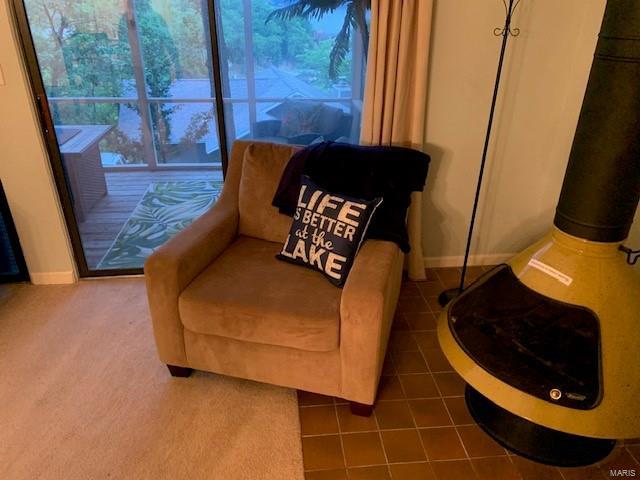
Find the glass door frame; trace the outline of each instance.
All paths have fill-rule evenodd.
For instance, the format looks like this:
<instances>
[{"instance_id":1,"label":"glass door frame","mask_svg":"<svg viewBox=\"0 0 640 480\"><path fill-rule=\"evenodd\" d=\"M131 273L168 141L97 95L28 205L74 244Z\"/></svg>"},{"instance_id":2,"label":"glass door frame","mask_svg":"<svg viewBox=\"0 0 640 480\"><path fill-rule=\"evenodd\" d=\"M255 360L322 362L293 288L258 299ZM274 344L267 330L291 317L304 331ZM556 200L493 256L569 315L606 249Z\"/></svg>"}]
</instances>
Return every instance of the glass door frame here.
<instances>
[{"instance_id":1,"label":"glass door frame","mask_svg":"<svg viewBox=\"0 0 640 480\"><path fill-rule=\"evenodd\" d=\"M78 271L79 277L94 277L124 275L138 275L143 273L143 268L114 269L102 270L90 268L87 262L77 220L74 212L70 188L65 175L62 156L55 132L53 121L32 35L24 0L11 0L10 7L17 26L20 45L27 70L31 91L38 114L42 134L60 200ZM215 102L217 132L219 139L223 178L226 177L228 162L227 138L225 128L219 51L217 31L220 20L217 15L214 0L206 0L210 42L212 70L215 98L211 99ZM134 99L138 102L143 101L149 102L145 93L144 99ZM123 99L114 98L108 100L118 103ZM126 5L131 6L134 0L128 0ZM146 88L143 82L141 88Z\"/></svg>"}]
</instances>

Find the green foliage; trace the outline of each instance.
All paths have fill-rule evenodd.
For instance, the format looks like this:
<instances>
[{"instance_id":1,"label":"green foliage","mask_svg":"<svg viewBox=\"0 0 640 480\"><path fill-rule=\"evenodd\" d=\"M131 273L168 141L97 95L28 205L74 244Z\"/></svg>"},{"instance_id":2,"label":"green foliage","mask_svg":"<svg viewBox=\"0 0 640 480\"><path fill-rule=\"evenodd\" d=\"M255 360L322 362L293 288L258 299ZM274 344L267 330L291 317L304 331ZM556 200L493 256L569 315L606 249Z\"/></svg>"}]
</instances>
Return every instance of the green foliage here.
<instances>
[{"instance_id":1,"label":"green foliage","mask_svg":"<svg viewBox=\"0 0 640 480\"><path fill-rule=\"evenodd\" d=\"M115 35L108 36L107 32L114 33L113 25L117 23L118 14L98 0L86 0L82 3L71 0L31 0L26 3L32 32L47 93L51 96L67 97L72 96L120 96L123 79L128 77L127 69L119 52L119 46ZM117 119L117 106L105 104L89 105L81 104L54 104L52 111L56 123L111 123ZM99 22L101 28L95 28Z\"/></svg>"},{"instance_id":2,"label":"green foliage","mask_svg":"<svg viewBox=\"0 0 640 480\"><path fill-rule=\"evenodd\" d=\"M171 85L179 78L211 79L208 21L202 10L208 5L205 0L25 0L31 29L46 90L50 97L109 97L136 96L134 70L126 9L131 1L135 8L135 21L144 68L144 78L149 96L161 98L170 96ZM353 27L360 26L363 9L368 8L369 0L302 0L293 2L297 7L275 8L276 0L251 0L253 56L256 69L275 67L293 72L316 86L327 89L338 79L350 76L351 59L348 53ZM117 103L53 102L52 107L54 122L61 124L110 124L116 126L104 142L109 150L122 153L129 162L144 162L140 130L123 132L117 128L122 106ZM229 76L245 74L246 52L244 24L245 13L243 0L216 0L224 38L220 39L223 86L229 95ZM169 142L171 118L178 106L168 103L152 103L149 112L156 142L161 146ZM347 6L344 26L336 38L317 38L309 21L343 6ZM211 110L201 115L195 115L185 132L182 142L197 143L208 134L215 113ZM136 103L128 107L140 111Z\"/></svg>"},{"instance_id":3,"label":"green foliage","mask_svg":"<svg viewBox=\"0 0 640 480\"><path fill-rule=\"evenodd\" d=\"M65 39L62 49L63 56L67 74L67 82L54 89L54 94L58 96L119 96L122 92L122 81L127 78L129 69L126 61L121 54L118 42L111 40L102 32L96 33L82 32L78 31L71 34Z\"/></svg>"},{"instance_id":4,"label":"green foliage","mask_svg":"<svg viewBox=\"0 0 640 480\"><path fill-rule=\"evenodd\" d=\"M169 97L171 84L180 76L180 60L177 48L166 21L153 7L149 0L135 0L135 12L137 36L144 64L144 75L148 94L152 97ZM150 104L150 114L153 134L157 143L161 145L167 143L170 136L171 123L170 119L175 107L165 104ZM125 59L132 59L131 47L128 37L128 30L127 19L123 14L119 23L119 36L121 48L121 53ZM133 77L132 70L129 77Z\"/></svg>"},{"instance_id":5,"label":"green foliage","mask_svg":"<svg viewBox=\"0 0 640 480\"><path fill-rule=\"evenodd\" d=\"M55 96L118 96L123 94L128 80L129 90L134 77L125 14L126 3L97 0L27 0L28 11L44 79L50 93ZM319 71L317 85L327 87L330 81L348 73L350 38L353 28L358 22L359 10L368 8L369 0L299 0L286 7L275 9L273 0L251 0L253 53L256 66L301 67L305 70L327 70L328 76ZM175 78L209 78L207 47L208 36L202 16L203 0L135 0L137 26L145 68L145 78L150 96L166 96ZM232 74L244 73L246 58L244 23L244 2L240 0L221 0L220 5L223 34L223 56L229 63ZM315 38L309 19L318 18L342 6L347 7L343 28L328 52L326 39Z\"/></svg>"},{"instance_id":6,"label":"green foliage","mask_svg":"<svg viewBox=\"0 0 640 480\"><path fill-rule=\"evenodd\" d=\"M136 24L142 57L144 61L144 74L149 94L153 97L168 97L170 87L173 81L180 76L180 59L174 39L164 18L155 11L149 0L136 0L135 4ZM119 27L119 37L122 48L122 53L126 59L131 59L130 45L128 40L127 25L127 18L123 15L120 20ZM130 76L134 77L132 70Z\"/></svg>"},{"instance_id":7,"label":"green foliage","mask_svg":"<svg viewBox=\"0 0 640 480\"><path fill-rule=\"evenodd\" d=\"M333 48L333 39L326 39L318 42L315 48L307 50L296 56L296 62L300 69L300 73L305 81L323 88L330 88L335 82L335 78L347 78L350 74L352 61L349 56L339 65L334 78L330 77L330 55Z\"/></svg>"},{"instance_id":8,"label":"green foliage","mask_svg":"<svg viewBox=\"0 0 640 480\"><path fill-rule=\"evenodd\" d=\"M286 63L292 63L298 55L314 47L313 32L310 24L307 20L299 18L288 21L278 19L270 22L266 21L273 9L273 3L268 0L252 0L252 32L254 62L260 67L264 67ZM246 46L244 30L244 9L243 2L239 0L223 0L221 5L225 55L227 60L231 63L233 72L243 72L246 59Z\"/></svg>"},{"instance_id":9,"label":"green foliage","mask_svg":"<svg viewBox=\"0 0 640 480\"><path fill-rule=\"evenodd\" d=\"M328 74L331 79L336 79L340 76L341 66L347 57L350 49L350 39L353 30L359 30L364 45L368 45L368 29L366 19L366 12L370 7L370 0L296 0L288 5L273 10L267 17L265 21L268 23L275 19L290 22L300 19L306 19L310 18L319 19L341 7L346 7L345 17L341 28L334 40L329 56Z\"/></svg>"},{"instance_id":10,"label":"green foliage","mask_svg":"<svg viewBox=\"0 0 640 480\"><path fill-rule=\"evenodd\" d=\"M206 18L206 1L200 0L154 0L155 9L167 20L169 34L173 38L180 64L180 78L209 78L207 47L208 39L208 26L205 26ZM203 18L202 7L204 3L205 9L205 18Z\"/></svg>"}]
</instances>

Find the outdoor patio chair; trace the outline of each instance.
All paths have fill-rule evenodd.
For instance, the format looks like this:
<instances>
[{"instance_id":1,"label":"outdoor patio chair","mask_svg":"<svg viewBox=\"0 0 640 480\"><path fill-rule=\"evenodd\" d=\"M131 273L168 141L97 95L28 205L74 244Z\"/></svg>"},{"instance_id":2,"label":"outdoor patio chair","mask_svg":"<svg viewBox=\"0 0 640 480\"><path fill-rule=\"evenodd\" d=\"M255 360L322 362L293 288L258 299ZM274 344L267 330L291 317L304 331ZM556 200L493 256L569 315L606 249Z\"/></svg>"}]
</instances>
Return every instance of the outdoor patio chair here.
<instances>
[{"instance_id":1,"label":"outdoor patio chair","mask_svg":"<svg viewBox=\"0 0 640 480\"><path fill-rule=\"evenodd\" d=\"M269 111L269 115L276 117L275 119L259 121L254 124L254 137L259 140L296 145L308 145L316 141L335 141L341 138L349 138L351 133L352 117L339 108L318 102L300 101L286 101Z\"/></svg>"}]
</instances>

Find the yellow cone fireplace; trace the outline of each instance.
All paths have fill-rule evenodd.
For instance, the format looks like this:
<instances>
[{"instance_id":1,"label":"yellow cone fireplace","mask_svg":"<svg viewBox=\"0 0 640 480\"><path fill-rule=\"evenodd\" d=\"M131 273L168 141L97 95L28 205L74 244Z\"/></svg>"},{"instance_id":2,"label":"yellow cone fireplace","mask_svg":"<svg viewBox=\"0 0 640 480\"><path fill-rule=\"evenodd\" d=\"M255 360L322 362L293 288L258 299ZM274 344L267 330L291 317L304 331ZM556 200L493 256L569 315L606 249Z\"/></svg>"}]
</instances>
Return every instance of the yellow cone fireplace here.
<instances>
[{"instance_id":1,"label":"yellow cone fireplace","mask_svg":"<svg viewBox=\"0 0 640 480\"><path fill-rule=\"evenodd\" d=\"M469 409L482 428L508 448L530 458L553 465L574 466L592 463L608 455L617 439L640 437L640 275L627 263L627 255L619 248L628 235L640 195L640 2L633 0L609 0L605 14L552 231L512 260L486 274L447 306L438 321L438 337L446 357L467 383L466 401Z\"/></svg>"}]
</instances>

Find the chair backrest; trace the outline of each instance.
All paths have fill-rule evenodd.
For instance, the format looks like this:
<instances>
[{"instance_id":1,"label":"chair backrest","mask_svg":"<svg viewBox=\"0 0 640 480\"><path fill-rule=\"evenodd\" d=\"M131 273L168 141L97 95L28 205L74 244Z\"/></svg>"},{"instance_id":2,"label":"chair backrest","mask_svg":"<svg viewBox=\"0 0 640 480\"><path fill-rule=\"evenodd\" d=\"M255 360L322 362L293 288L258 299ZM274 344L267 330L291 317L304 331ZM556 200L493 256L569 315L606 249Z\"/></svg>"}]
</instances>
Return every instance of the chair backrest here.
<instances>
[{"instance_id":1,"label":"chair backrest","mask_svg":"<svg viewBox=\"0 0 640 480\"><path fill-rule=\"evenodd\" d=\"M272 206L272 201L280 180L283 171L290 158L298 148L294 146L259 142L236 141L233 146L226 182L236 183L237 185L225 185L225 189L236 190L238 198L239 224L239 234L274 242L284 243L291 224L291 218L279 213L278 209Z\"/></svg>"}]
</instances>

